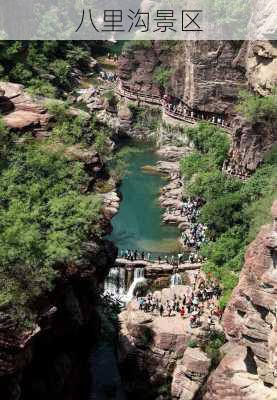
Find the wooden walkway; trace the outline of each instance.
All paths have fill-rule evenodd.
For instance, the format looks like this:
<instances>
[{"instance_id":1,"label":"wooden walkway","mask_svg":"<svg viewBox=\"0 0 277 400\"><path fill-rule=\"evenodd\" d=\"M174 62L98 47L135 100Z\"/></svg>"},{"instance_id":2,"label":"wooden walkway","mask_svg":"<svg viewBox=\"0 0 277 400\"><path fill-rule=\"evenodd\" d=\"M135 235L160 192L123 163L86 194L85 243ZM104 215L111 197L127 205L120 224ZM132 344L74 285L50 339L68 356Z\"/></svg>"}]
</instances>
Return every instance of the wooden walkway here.
<instances>
[{"instance_id":1,"label":"wooden walkway","mask_svg":"<svg viewBox=\"0 0 277 400\"><path fill-rule=\"evenodd\" d=\"M165 115L176 120L184 122L191 124L195 124L198 122L205 121L222 129L229 134L233 131L228 127L227 126L203 119L181 114L181 113L171 111L166 107L164 106L162 98L158 96L149 96L144 93L140 92L133 92L128 89L122 87L122 83L118 83L116 88L115 93L121 97L127 98L132 101L141 101L151 105L160 106L164 114Z\"/></svg>"}]
</instances>

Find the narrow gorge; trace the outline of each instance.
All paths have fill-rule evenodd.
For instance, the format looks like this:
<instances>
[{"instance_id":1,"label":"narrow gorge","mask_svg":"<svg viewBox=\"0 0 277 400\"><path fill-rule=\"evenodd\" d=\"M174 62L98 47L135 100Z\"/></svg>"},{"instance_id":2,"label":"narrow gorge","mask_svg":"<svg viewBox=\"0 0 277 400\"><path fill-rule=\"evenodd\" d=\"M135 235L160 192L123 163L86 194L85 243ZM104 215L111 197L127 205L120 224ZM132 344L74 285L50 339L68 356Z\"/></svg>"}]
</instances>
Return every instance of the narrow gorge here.
<instances>
[{"instance_id":1,"label":"narrow gorge","mask_svg":"<svg viewBox=\"0 0 277 400\"><path fill-rule=\"evenodd\" d=\"M277 198L276 193L277 163L277 42L271 41L134 41L121 42L76 42L21 41L0 43L0 241L0 397L4 400L110 400L275 400L277 396L276 314L277 304Z\"/></svg>"}]
</instances>

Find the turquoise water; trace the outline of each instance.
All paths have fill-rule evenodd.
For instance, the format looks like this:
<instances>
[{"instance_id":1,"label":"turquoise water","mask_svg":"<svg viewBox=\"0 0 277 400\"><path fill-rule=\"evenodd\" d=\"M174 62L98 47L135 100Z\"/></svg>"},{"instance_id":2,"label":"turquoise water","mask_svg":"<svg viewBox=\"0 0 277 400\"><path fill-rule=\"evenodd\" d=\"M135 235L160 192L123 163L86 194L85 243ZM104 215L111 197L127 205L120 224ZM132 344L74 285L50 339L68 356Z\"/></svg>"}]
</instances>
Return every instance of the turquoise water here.
<instances>
[{"instance_id":1,"label":"turquoise water","mask_svg":"<svg viewBox=\"0 0 277 400\"><path fill-rule=\"evenodd\" d=\"M122 202L118 214L112 219L113 233L107 237L120 249L130 249L164 255L165 254L178 252L179 247L178 240L178 231L177 227L162 224L162 210L159 204L158 199L161 187L166 183L165 179L159 175L143 171L142 167L155 165L158 160L158 157L150 146L136 145L140 151L131 155L129 159L128 173L123 179L120 189L122 196Z\"/></svg>"}]
</instances>

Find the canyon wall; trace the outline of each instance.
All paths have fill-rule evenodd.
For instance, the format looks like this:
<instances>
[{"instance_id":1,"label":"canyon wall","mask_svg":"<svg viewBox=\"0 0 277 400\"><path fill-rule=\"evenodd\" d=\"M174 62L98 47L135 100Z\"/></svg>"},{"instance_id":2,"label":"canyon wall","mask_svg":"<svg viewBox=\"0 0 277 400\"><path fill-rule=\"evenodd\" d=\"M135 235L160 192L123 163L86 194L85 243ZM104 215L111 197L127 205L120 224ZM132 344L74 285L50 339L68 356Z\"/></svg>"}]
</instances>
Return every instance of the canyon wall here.
<instances>
[{"instance_id":1,"label":"canyon wall","mask_svg":"<svg viewBox=\"0 0 277 400\"><path fill-rule=\"evenodd\" d=\"M269 127L262 124L251 125L241 117L236 119L237 114L235 108L240 90L250 89L263 96L270 94L273 88L277 83L277 43L268 41L245 42L217 41L202 41L160 42L149 44L132 45L131 49L127 49L119 61L119 76L124 87L136 92L142 92L148 95L157 95L162 96L166 93L183 101L189 108L212 115L223 115L227 124L231 125L233 133L233 142L230 154L231 162L239 168L253 171L261 161L265 153L277 140L277 130L275 124ZM159 80L163 71L165 73L162 86Z\"/></svg>"},{"instance_id":2,"label":"canyon wall","mask_svg":"<svg viewBox=\"0 0 277 400\"><path fill-rule=\"evenodd\" d=\"M277 337L276 311L277 301L277 202L275 201L272 210L273 222L271 226L264 226L254 241L248 247L245 257L245 263L240 275L240 280L225 311L223 319L223 327L229 341L224 350L226 354L218 367L208 380L207 391L203 400L218 400L228 396L234 400L244 399L249 400L267 400L277 398L277 355L276 351Z\"/></svg>"}]
</instances>

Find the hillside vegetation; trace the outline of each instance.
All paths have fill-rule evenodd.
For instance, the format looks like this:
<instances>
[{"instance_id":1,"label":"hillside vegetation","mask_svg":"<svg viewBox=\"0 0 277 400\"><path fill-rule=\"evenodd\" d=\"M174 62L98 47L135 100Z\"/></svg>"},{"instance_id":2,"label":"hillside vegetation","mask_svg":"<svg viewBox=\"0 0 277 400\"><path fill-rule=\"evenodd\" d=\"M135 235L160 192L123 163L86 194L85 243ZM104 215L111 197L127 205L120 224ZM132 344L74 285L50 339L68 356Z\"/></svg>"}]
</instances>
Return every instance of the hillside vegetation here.
<instances>
[{"instance_id":1,"label":"hillside vegetation","mask_svg":"<svg viewBox=\"0 0 277 400\"><path fill-rule=\"evenodd\" d=\"M243 264L245 249L248 244L252 241L262 225L270 221L270 210L273 199L277 197L277 148L275 147L267 154L262 165L257 170L248 180L244 182L235 177L231 177L221 173L224 160L227 156L229 148L229 140L223 131L218 128L202 122L195 128L188 129L186 133L195 145L195 151L190 155L183 158L181 162L181 169L188 195L193 197L198 196L204 199L205 203L201 210L200 221L208 225L210 241L202 246L201 253L207 260L204 266L205 271L210 275L218 279L225 290L220 305L225 306L231 292L238 280L239 272Z\"/></svg>"}]
</instances>

